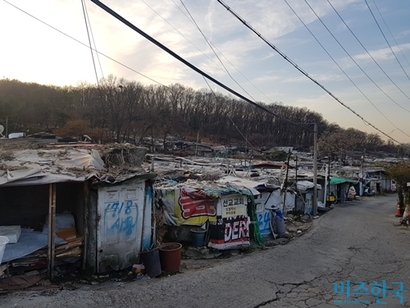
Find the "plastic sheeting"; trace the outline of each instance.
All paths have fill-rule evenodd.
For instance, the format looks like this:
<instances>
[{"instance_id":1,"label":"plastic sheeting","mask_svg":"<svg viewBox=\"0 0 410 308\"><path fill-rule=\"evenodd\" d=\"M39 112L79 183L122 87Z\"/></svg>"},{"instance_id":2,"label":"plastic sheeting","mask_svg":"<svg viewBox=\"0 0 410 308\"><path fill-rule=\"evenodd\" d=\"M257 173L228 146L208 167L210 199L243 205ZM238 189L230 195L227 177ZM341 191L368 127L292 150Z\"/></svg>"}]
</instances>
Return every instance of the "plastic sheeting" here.
<instances>
[{"instance_id":1,"label":"plastic sheeting","mask_svg":"<svg viewBox=\"0 0 410 308\"><path fill-rule=\"evenodd\" d=\"M21 234L21 226L19 225L9 225L7 226L0 226L0 236L5 236L7 237L9 241L8 243L14 243L18 242L18 240Z\"/></svg>"},{"instance_id":2,"label":"plastic sheeting","mask_svg":"<svg viewBox=\"0 0 410 308\"><path fill-rule=\"evenodd\" d=\"M12 152L13 159L1 161L4 171L0 171L0 185L14 186L47 184L51 183L71 181L84 181L94 175L99 171L105 170L103 162L97 150L91 149L82 149L76 148L74 149L51 149L43 150L39 149L17 150Z\"/></svg>"},{"instance_id":3,"label":"plastic sheeting","mask_svg":"<svg viewBox=\"0 0 410 308\"><path fill-rule=\"evenodd\" d=\"M201 225L208 221L215 221L217 215L216 204L222 197L235 194L245 196L255 196L261 194L253 187L259 184L259 182L246 181L247 183L227 180L226 178L214 183L206 182L187 182L183 184L177 184L173 185L169 183L155 186L155 201L157 205L163 208L164 212L164 218L167 225L177 226L184 225Z\"/></svg>"},{"instance_id":4,"label":"plastic sheeting","mask_svg":"<svg viewBox=\"0 0 410 308\"><path fill-rule=\"evenodd\" d=\"M359 181L355 180L354 180L346 178L337 177L331 176L330 179L329 184L333 184L335 185L345 183L353 183L355 184Z\"/></svg>"},{"instance_id":5,"label":"plastic sheeting","mask_svg":"<svg viewBox=\"0 0 410 308\"><path fill-rule=\"evenodd\" d=\"M305 191L309 189L313 189L314 187L314 183L309 181L298 181L297 184L297 189L300 191ZM316 185L317 189L322 189L321 185L319 184Z\"/></svg>"},{"instance_id":6,"label":"plastic sheeting","mask_svg":"<svg viewBox=\"0 0 410 308\"><path fill-rule=\"evenodd\" d=\"M7 244L5 248L2 262L6 262L21 258L30 254L38 250L47 246L48 242L48 235L42 232L32 231L32 229L21 229L21 234L18 242L14 244ZM66 241L56 236L55 239L55 244L57 245L66 243Z\"/></svg>"}]
</instances>

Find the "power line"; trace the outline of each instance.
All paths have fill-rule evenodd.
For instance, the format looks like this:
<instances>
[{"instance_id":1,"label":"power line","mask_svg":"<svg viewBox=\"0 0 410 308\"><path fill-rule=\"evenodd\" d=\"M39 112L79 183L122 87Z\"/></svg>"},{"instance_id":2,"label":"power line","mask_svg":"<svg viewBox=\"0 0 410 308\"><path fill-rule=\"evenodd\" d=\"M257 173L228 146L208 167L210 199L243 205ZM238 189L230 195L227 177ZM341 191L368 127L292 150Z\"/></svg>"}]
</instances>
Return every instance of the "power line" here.
<instances>
[{"instance_id":1,"label":"power line","mask_svg":"<svg viewBox=\"0 0 410 308\"><path fill-rule=\"evenodd\" d=\"M86 4L84 4L86 15L88 23L90 26L91 37L93 42L94 48L97 49L97 48L94 36L91 25L91 23L88 12ZM101 72L102 78L105 78L102 66L99 55L98 51L96 54L96 57L98 61L99 67ZM83 1L85 0L81 0Z\"/></svg>"},{"instance_id":2,"label":"power line","mask_svg":"<svg viewBox=\"0 0 410 308\"><path fill-rule=\"evenodd\" d=\"M373 106L380 114L398 130L399 130L404 134L410 137L410 135L407 134L399 128L389 119L381 112L365 94L359 87L350 77L337 62L327 50L306 24L300 17L292 7L286 0L284 0L285 2L292 11L307 30L326 53L338 67L351 82L358 90Z\"/></svg>"},{"instance_id":3,"label":"power line","mask_svg":"<svg viewBox=\"0 0 410 308\"><path fill-rule=\"evenodd\" d=\"M91 24L89 28L89 22L88 15L86 12L86 7L84 1L85 0L81 0L82 7L84 18L89 44L92 60L94 70L96 78L97 85L99 84L99 80L95 62L94 53L92 47L90 35L91 26ZM94 46L95 48L95 43Z\"/></svg>"},{"instance_id":4,"label":"power line","mask_svg":"<svg viewBox=\"0 0 410 308\"><path fill-rule=\"evenodd\" d=\"M269 100L273 103L276 103L264 93L243 74L240 70L236 68L234 64L229 61L220 50L209 41L202 32L190 13L184 4L182 3L187 12L191 17L191 18L176 4L174 0L172 0L175 5L186 18L197 27L202 34L205 39L220 62L225 70L231 77L234 80L230 73L227 70L225 66L221 61L217 54L216 54L214 50L215 48L229 64L257 90ZM190 40L162 16L152 7L147 3L143 0L140 0L148 7L164 21L183 37L193 46L213 63L216 67L221 68L216 62L207 55ZM253 97L241 87L252 99Z\"/></svg>"},{"instance_id":5,"label":"power line","mask_svg":"<svg viewBox=\"0 0 410 308\"><path fill-rule=\"evenodd\" d=\"M208 40L208 44L212 47L210 48L217 50L228 63L245 79L261 94L264 96L273 103L275 103L269 96L264 93L250 80L226 57L225 56L221 51ZM163 17L153 8L143 0L140 0L146 5L163 20L169 25L192 45L200 52L219 68L221 67L216 64L216 63L190 40L182 33L171 24ZM194 21L190 19L184 11L176 4L174 0L172 0L175 5L188 20L195 25Z\"/></svg>"},{"instance_id":6,"label":"power line","mask_svg":"<svg viewBox=\"0 0 410 308\"><path fill-rule=\"evenodd\" d=\"M377 5L375 1L373 0L373 4L374 4L380 16L393 39L396 44L397 47L400 51L403 57L406 61L409 66L410 66L410 64L399 45L387 24Z\"/></svg>"},{"instance_id":7,"label":"power line","mask_svg":"<svg viewBox=\"0 0 410 308\"><path fill-rule=\"evenodd\" d=\"M278 118L286 121L296 126L306 129L306 128L288 119L281 117L265 107L247 98L204 72L180 56L158 41L153 38L121 16L110 8L98 0L90 0L95 4L120 21L136 32L172 56L190 68L213 82L227 91L258 108Z\"/></svg>"},{"instance_id":8,"label":"power line","mask_svg":"<svg viewBox=\"0 0 410 308\"><path fill-rule=\"evenodd\" d=\"M258 32L247 22L222 1L220 0L216 0L224 7L233 15L260 38L269 46L285 59L288 62L300 72L321 88L333 98L340 104L358 117L366 124L372 127L379 132L396 143L401 144L399 142L387 134L382 131L366 120L360 115L351 108L344 103L329 91L321 84L307 73L275 46L271 43Z\"/></svg>"},{"instance_id":9,"label":"power line","mask_svg":"<svg viewBox=\"0 0 410 308\"><path fill-rule=\"evenodd\" d=\"M226 72L233 81L251 98L254 100L255 100L250 93L247 92L237 81L231 74L224 64L221 60L217 53L215 51L209 40L207 38L196 22L192 15L190 13L188 9L185 5L182 0L180 0L181 3L189 15L192 21L205 40L220 63L223 67Z\"/></svg>"},{"instance_id":10,"label":"power line","mask_svg":"<svg viewBox=\"0 0 410 308\"><path fill-rule=\"evenodd\" d=\"M387 39L385 35L373 13L373 12L368 4L367 0L365 0L365 2L371 14L379 29L381 33L389 47L394 57L401 68L408 79L410 80L410 78L404 69L397 57L395 53Z\"/></svg>"},{"instance_id":11,"label":"power line","mask_svg":"<svg viewBox=\"0 0 410 308\"><path fill-rule=\"evenodd\" d=\"M290 5L286 0L284 0L285 2L301 22L322 48L344 74L358 90L368 101L387 121L394 127L405 135L410 137L410 135L405 132L394 124L368 97L350 77L330 54L324 46L320 42L318 39L303 21L293 8ZM352 60L370 80L381 90L382 90L364 71L340 43L330 30L307 2L306 0L305 1L315 15L339 45L346 53ZM397 103L393 100L396 104L405 110L409 112L410 111L406 109ZM330 2L329 3L331 6Z\"/></svg>"},{"instance_id":12,"label":"power line","mask_svg":"<svg viewBox=\"0 0 410 308\"><path fill-rule=\"evenodd\" d=\"M45 25L65 36L82 45L86 47L87 48L91 47L90 46L69 35L66 33L49 24L29 13L11 3L6 0L3 1L25 14ZM145 75L130 67L99 51L94 48L92 48L93 51L118 64L138 74L143 77L156 83L163 86L167 87L167 86Z\"/></svg>"},{"instance_id":13,"label":"power line","mask_svg":"<svg viewBox=\"0 0 410 308\"><path fill-rule=\"evenodd\" d=\"M242 132L233 120L228 114L225 114L231 122L235 128L244 139L247 144L249 144L254 151L258 151L251 143L248 139ZM205 77L203 77L210 90L214 96L214 97L217 101L217 97L215 93L212 89L207 80Z\"/></svg>"},{"instance_id":14,"label":"power line","mask_svg":"<svg viewBox=\"0 0 410 308\"><path fill-rule=\"evenodd\" d=\"M206 57L214 64L219 67L213 60L209 57L198 47L188 38L170 23L156 11L156 10L143 0L140 0L156 14L165 22L170 26L185 39L200 52ZM179 8L177 4L173 1L174 3L182 13L188 20L192 22L186 14Z\"/></svg>"},{"instance_id":15,"label":"power line","mask_svg":"<svg viewBox=\"0 0 410 308\"><path fill-rule=\"evenodd\" d=\"M387 97L396 104L405 110L409 112L410 112L408 109L406 109L400 105L377 84L364 70L343 46L333 34L330 30L325 24L308 2L305 0L305 2L308 6L325 28L338 44L342 49L350 58L369 80ZM372 104L381 114L381 111L372 103ZM384 115L383 116L387 119Z\"/></svg>"},{"instance_id":16,"label":"power line","mask_svg":"<svg viewBox=\"0 0 410 308\"><path fill-rule=\"evenodd\" d=\"M347 28L357 41L362 47L374 62L384 74L395 86L398 90L410 100L410 97L397 85L383 69L374 58L371 54L365 47L359 39L354 33L348 25L335 8L331 3L330 0L327 0L327 1L334 11L338 16ZM400 105L398 105L398 106L407 111L410 112L410 110L409 110L405 108Z\"/></svg>"}]
</instances>

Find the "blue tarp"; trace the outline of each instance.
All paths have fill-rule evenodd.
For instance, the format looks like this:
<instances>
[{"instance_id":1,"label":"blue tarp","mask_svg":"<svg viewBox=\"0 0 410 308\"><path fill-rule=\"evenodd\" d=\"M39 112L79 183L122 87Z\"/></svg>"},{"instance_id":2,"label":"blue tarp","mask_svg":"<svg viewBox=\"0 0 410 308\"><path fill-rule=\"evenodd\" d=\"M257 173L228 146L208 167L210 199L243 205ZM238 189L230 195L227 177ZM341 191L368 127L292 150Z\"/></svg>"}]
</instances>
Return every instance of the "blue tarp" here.
<instances>
[{"instance_id":1,"label":"blue tarp","mask_svg":"<svg viewBox=\"0 0 410 308\"><path fill-rule=\"evenodd\" d=\"M5 248L3 257L2 262L6 262L21 258L30 254L42 248L47 247L48 241L48 234L42 232L32 231L32 229L21 229L21 234L19 238L17 243L7 244ZM56 236L55 239L55 244L57 245L66 243L66 241Z\"/></svg>"}]
</instances>

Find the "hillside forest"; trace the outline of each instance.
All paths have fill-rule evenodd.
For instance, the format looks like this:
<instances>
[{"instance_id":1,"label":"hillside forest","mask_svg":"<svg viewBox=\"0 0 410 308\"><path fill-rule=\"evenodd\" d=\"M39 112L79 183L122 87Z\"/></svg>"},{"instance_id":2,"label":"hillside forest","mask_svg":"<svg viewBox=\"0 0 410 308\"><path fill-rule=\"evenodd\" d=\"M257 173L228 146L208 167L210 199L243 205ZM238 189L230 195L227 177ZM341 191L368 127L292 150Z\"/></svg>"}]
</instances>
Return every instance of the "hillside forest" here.
<instances>
[{"instance_id":1,"label":"hillside forest","mask_svg":"<svg viewBox=\"0 0 410 308\"><path fill-rule=\"evenodd\" d=\"M384 152L394 156L405 155L402 146L383 140L377 133L366 133L353 128L343 128L334 123L330 123L319 113L303 108L285 106L281 103L267 104L257 102L269 112L231 96L213 92L209 89L197 90L178 84L168 86L158 85L144 85L111 76L100 81L98 85L82 84L75 86L60 87L33 83L24 83L17 80L0 79L0 124L7 127L7 132L25 132L29 135L39 132L45 132L64 137L73 137L90 136L94 142L104 143L125 142L141 145L145 138L165 141L171 136L184 140L196 142L204 142L216 145L244 146L260 151L277 146L289 146L309 151L314 143L313 123L317 123L319 155L339 160L352 152Z\"/></svg>"}]
</instances>

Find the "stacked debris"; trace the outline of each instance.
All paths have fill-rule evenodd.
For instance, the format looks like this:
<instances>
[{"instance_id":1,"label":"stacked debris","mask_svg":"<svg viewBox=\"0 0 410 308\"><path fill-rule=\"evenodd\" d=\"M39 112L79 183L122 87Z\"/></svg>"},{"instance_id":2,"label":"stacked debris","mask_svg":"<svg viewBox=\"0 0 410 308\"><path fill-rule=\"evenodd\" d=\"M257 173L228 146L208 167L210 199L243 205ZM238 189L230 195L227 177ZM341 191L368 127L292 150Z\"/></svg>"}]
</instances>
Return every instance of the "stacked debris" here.
<instances>
[{"instance_id":1,"label":"stacked debris","mask_svg":"<svg viewBox=\"0 0 410 308\"><path fill-rule=\"evenodd\" d=\"M77 234L73 215L69 213L56 214L56 223L54 233L54 249L52 250L47 246L49 234L48 226L45 225L43 231L36 231L18 226L3 226L0 230L9 238L9 242L5 248L1 267L6 277L24 274L30 271L36 270L40 272L47 271L49 263L47 260L53 259L55 266L65 266L74 264L81 259L82 254L83 238Z\"/></svg>"}]
</instances>

